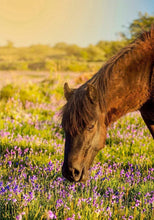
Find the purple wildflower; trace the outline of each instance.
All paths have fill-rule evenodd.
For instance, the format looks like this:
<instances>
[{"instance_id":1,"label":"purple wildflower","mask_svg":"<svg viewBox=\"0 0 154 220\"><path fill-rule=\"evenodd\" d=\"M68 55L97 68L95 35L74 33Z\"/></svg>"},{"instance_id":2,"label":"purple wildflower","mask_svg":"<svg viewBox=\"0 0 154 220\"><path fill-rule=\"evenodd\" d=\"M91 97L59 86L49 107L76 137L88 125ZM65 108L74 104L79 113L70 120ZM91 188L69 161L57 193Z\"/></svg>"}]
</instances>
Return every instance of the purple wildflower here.
<instances>
[{"instance_id":1,"label":"purple wildflower","mask_svg":"<svg viewBox=\"0 0 154 220\"><path fill-rule=\"evenodd\" d=\"M50 219L56 219L57 218L55 214L50 210L49 210L47 214L47 218Z\"/></svg>"}]
</instances>

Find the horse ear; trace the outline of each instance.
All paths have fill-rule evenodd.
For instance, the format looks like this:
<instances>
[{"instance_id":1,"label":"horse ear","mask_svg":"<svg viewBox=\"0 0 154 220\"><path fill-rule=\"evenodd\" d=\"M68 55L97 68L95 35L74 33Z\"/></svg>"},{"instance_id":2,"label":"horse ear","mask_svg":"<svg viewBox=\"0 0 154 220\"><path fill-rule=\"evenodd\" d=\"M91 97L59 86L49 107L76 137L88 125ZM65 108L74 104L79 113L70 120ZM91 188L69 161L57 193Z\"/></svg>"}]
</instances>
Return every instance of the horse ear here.
<instances>
[{"instance_id":1,"label":"horse ear","mask_svg":"<svg viewBox=\"0 0 154 220\"><path fill-rule=\"evenodd\" d=\"M88 83L87 86L87 94L88 98L92 101L91 102L95 104L97 101L98 100L97 91L96 89L92 84Z\"/></svg>"},{"instance_id":2,"label":"horse ear","mask_svg":"<svg viewBox=\"0 0 154 220\"><path fill-rule=\"evenodd\" d=\"M71 96L73 93L73 89L69 88L68 83L65 83L64 86L64 95L67 101L68 101Z\"/></svg>"}]
</instances>

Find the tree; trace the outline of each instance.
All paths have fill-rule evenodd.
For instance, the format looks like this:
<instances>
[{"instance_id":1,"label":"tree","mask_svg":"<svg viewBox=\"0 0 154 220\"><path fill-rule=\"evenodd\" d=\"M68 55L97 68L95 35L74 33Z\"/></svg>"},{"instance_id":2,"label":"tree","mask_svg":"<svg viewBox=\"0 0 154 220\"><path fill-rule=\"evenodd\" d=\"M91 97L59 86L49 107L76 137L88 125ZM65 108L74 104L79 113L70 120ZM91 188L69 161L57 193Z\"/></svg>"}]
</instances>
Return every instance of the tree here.
<instances>
[{"instance_id":1,"label":"tree","mask_svg":"<svg viewBox=\"0 0 154 220\"><path fill-rule=\"evenodd\" d=\"M13 48L14 47L14 43L12 41L8 40L6 46L8 48Z\"/></svg>"},{"instance_id":2,"label":"tree","mask_svg":"<svg viewBox=\"0 0 154 220\"><path fill-rule=\"evenodd\" d=\"M54 48L62 50L65 50L68 46L68 44L64 42L58 42L60 43L56 43L56 46L55 44Z\"/></svg>"},{"instance_id":3,"label":"tree","mask_svg":"<svg viewBox=\"0 0 154 220\"><path fill-rule=\"evenodd\" d=\"M103 51L104 51L105 60L109 59L109 58L115 54L122 48L126 45L126 42L124 41L100 41L97 43L97 47L98 47Z\"/></svg>"},{"instance_id":4,"label":"tree","mask_svg":"<svg viewBox=\"0 0 154 220\"><path fill-rule=\"evenodd\" d=\"M149 31L149 30L151 26L154 22L154 15L149 15L148 13L142 14L140 11L138 15L139 18L134 20L133 21L129 26L128 28L130 36L131 37L126 36L124 33L120 33L121 37L124 39L130 40L129 39L133 40L143 31Z\"/></svg>"},{"instance_id":5,"label":"tree","mask_svg":"<svg viewBox=\"0 0 154 220\"><path fill-rule=\"evenodd\" d=\"M88 60L91 61L104 61L105 59L105 54L104 50L103 50L98 47L91 44L92 45L89 45L86 49L88 56Z\"/></svg>"}]
</instances>

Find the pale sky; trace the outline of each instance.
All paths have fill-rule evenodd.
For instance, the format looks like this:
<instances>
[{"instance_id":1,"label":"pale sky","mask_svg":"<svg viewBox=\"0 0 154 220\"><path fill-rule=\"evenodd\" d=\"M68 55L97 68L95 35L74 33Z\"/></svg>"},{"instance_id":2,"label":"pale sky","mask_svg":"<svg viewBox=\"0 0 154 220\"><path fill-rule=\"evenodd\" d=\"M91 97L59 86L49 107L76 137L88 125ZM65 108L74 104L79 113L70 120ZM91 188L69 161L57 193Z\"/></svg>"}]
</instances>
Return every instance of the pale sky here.
<instances>
[{"instance_id":1,"label":"pale sky","mask_svg":"<svg viewBox=\"0 0 154 220\"><path fill-rule=\"evenodd\" d=\"M6 44L7 40L13 41L16 46L26 46L39 43L53 45L58 42L65 42L71 44L77 44L81 46L86 46L90 44L95 44L101 40L116 40L118 37L117 33L122 32L126 32L129 25L134 19L138 18L138 12L140 11L143 13L147 12L151 15L154 15L154 0L0 0L0 45Z\"/></svg>"}]
</instances>

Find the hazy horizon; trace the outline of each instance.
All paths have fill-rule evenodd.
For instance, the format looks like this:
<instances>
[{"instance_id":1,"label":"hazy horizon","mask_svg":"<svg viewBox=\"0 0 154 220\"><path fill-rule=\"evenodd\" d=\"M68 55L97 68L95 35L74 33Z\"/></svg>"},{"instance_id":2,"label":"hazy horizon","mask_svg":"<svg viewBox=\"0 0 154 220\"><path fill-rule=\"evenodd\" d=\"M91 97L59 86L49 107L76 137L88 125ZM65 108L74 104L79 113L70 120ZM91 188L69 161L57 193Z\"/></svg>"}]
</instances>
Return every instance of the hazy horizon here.
<instances>
[{"instance_id":1,"label":"hazy horizon","mask_svg":"<svg viewBox=\"0 0 154 220\"><path fill-rule=\"evenodd\" d=\"M146 12L150 15L154 15L154 0L149 1L143 0L130 1L124 0L62 0L21 0L0 0L0 46L6 45L6 41L12 41L15 46L28 46L36 44L47 44L52 46L59 42L64 42L70 44L76 44L82 47L88 46L90 44L95 44L101 40L118 40L118 32L127 32L129 24L135 19L138 18L138 13L140 12L144 14Z\"/></svg>"}]
</instances>

